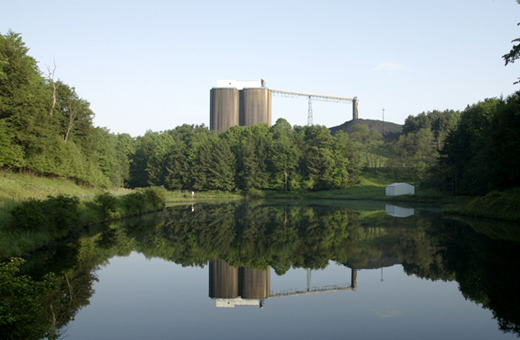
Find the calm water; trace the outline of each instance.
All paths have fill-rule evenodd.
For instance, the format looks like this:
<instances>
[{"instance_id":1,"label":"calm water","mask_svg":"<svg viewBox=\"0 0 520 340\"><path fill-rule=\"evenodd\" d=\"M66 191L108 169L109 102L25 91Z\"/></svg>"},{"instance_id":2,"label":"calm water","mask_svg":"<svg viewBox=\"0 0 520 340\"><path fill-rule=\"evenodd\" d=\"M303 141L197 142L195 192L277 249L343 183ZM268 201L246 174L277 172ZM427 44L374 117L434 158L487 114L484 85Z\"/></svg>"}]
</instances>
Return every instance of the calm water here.
<instances>
[{"instance_id":1,"label":"calm water","mask_svg":"<svg viewBox=\"0 0 520 340\"><path fill-rule=\"evenodd\" d=\"M520 310L518 292L519 227L483 221L447 220L434 208L388 206L383 203L335 202L308 204L278 204L264 203L251 204L201 205L172 207L163 212L106 226L96 226L80 237L66 241L54 248L33 255L24 271L37 279L50 270L60 275L60 289L48 294L61 334L68 339L327 339L497 339L516 338L519 332Z\"/></svg>"}]
</instances>

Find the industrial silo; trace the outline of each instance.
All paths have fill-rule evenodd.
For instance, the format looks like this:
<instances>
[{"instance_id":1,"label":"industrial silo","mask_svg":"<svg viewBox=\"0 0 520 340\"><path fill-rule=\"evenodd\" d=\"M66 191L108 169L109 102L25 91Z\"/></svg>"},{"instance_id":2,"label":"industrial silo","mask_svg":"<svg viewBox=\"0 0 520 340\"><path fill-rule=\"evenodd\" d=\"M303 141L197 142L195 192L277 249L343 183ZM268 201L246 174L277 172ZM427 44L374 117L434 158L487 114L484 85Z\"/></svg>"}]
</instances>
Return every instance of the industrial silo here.
<instances>
[{"instance_id":1,"label":"industrial silo","mask_svg":"<svg viewBox=\"0 0 520 340\"><path fill-rule=\"evenodd\" d=\"M226 131L229 128L233 126L239 125L239 91L235 88L213 88L210 92L210 130L216 131L218 133Z\"/></svg>"},{"instance_id":2,"label":"industrial silo","mask_svg":"<svg viewBox=\"0 0 520 340\"><path fill-rule=\"evenodd\" d=\"M228 264L224 261L220 259L210 261L209 266L209 297L214 298L238 298L238 269Z\"/></svg>"},{"instance_id":3,"label":"industrial silo","mask_svg":"<svg viewBox=\"0 0 520 340\"><path fill-rule=\"evenodd\" d=\"M267 268L267 270L256 270L249 267L241 267L239 270L239 295L244 299L264 299L270 297L270 267Z\"/></svg>"},{"instance_id":4,"label":"industrial silo","mask_svg":"<svg viewBox=\"0 0 520 340\"><path fill-rule=\"evenodd\" d=\"M272 94L270 90L266 88L246 88L240 91L240 96L239 125L250 127L255 124L266 123L271 126L272 113L271 110Z\"/></svg>"}]
</instances>

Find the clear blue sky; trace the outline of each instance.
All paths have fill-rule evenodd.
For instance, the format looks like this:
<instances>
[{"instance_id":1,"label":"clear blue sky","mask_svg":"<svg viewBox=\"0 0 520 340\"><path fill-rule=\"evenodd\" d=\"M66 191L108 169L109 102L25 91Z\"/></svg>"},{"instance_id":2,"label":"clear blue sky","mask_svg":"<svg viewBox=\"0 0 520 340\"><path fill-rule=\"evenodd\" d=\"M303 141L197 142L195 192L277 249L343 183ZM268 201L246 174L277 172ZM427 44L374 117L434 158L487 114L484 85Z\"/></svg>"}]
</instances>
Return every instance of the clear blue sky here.
<instances>
[{"instance_id":1,"label":"clear blue sky","mask_svg":"<svg viewBox=\"0 0 520 340\"><path fill-rule=\"evenodd\" d=\"M359 118L381 119L385 107L385 121L403 124L406 117L426 111L452 109L458 110L489 97L507 96L520 89L514 82L520 75L520 62L505 67L501 56L512 48L511 40L520 37L520 6L513 0L457 0L287 1L196 1L153 0L143 1L4 0L0 5L0 33L5 34L9 29L20 34L42 70L56 62L56 77L75 88L80 96L89 101L95 114L94 125L108 127L112 132L143 136L146 130L163 131L185 123L209 125L209 92L219 79L256 80L263 78L270 88L359 98ZM314 123L331 127L344 123L352 117L351 105L313 101ZM307 121L307 100L273 97L273 123L281 116L294 125L305 125Z\"/></svg>"}]
</instances>

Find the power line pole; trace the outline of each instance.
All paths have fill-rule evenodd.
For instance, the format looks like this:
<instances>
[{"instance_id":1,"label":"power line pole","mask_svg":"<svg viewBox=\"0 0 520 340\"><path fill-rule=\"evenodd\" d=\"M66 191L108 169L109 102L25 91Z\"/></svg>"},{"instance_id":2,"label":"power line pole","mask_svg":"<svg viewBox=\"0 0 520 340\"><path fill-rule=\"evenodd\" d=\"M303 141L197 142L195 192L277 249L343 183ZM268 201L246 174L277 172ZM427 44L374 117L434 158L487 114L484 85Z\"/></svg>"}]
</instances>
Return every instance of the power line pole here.
<instances>
[{"instance_id":1,"label":"power line pole","mask_svg":"<svg viewBox=\"0 0 520 340\"><path fill-rule=\"evenodd\" d=\"M311 96L308 96L308 120L307 125L312 126L313 124L313 120L312 105L312 101Z\"/></svg>"},{"instance_id":2,"label":"power line pole","mask_svg":"<svg viewBox=\"0 0 520 340\"><path fill-rule=\"evenodd\" d=\"M383 107L382 112L383 124L382 131L382 135L384 138L384 121L385 123L384 117L384 113L385 109Z\"/></svg>"}]
</instances>

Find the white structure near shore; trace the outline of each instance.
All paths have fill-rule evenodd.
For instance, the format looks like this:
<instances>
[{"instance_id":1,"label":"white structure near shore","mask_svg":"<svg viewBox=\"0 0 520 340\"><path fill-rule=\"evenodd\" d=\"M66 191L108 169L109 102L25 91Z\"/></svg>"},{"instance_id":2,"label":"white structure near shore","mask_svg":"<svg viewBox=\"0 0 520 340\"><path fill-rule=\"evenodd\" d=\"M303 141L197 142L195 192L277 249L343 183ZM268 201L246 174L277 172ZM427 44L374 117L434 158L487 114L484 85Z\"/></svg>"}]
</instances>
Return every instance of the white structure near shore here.
<instances>
[{"instance_id":1,"label":"white structure near shore","mask_svg":"<svg viewBox=\"0 0 520 340\"><path fill-rule=\"evenodd\" d=\"M415 192L414 186L406 183L393 183L393 184L386 186L386 196L411 195L413 195Z\"/></svg>"},{"instance_id":2,"label":"white structure near shore","mask_svg":"<svg viewBox=\"0 0 520 340\"><path fill-rule=\"evenodd\" d=\"M385 208L386 213L391 216L396 217L405 218L414 215L414 209L412 208L405 208L393 205L386 205Z\"/></svg>"}]
</instances>

